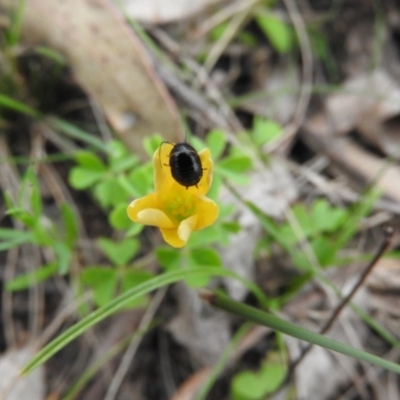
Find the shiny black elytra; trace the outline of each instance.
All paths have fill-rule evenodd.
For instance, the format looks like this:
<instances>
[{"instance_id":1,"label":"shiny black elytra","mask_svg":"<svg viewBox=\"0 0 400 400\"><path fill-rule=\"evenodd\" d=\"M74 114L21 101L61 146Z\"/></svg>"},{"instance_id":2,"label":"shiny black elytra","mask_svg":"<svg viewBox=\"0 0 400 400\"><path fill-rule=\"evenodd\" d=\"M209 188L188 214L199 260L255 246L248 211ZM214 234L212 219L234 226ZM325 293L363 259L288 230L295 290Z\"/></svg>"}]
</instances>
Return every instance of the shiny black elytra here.
<instances>
[{"instance_id":1,"label":"shiny black elytra","mask_svg":"<svg viewBox=\"0 0 400 400\"><path fill-rule=\"evenodd\" d=\"M195 149L189 144L184 142L174 144L169 156L169 165L173 179L181 185L187 188L191 186L197 186L203 175L203 170L201 160Z\"/></svg>"}]
</instances>

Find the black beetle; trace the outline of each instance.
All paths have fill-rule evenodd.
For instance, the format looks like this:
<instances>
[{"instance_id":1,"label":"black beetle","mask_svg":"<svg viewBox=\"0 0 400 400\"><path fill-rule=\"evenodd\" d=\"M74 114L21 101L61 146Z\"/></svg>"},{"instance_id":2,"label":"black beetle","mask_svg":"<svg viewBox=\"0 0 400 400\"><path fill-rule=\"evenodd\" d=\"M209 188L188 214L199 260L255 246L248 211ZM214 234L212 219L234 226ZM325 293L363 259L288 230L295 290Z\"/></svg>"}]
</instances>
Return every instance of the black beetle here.
<instances>
[{"instance_id":1,"label":"black beetle","mask_svg":"<svg viewBox=\"0 0 400 400\"><path fill-rule=\"evenodd\" d=\"M187 188L191 186L197 186L203 175L203 170L201 160L195 149L189 144L184 142L174 144L169 156L169 166L171 169L171 174L175 181Z\"/></svg>"}]
</instances>

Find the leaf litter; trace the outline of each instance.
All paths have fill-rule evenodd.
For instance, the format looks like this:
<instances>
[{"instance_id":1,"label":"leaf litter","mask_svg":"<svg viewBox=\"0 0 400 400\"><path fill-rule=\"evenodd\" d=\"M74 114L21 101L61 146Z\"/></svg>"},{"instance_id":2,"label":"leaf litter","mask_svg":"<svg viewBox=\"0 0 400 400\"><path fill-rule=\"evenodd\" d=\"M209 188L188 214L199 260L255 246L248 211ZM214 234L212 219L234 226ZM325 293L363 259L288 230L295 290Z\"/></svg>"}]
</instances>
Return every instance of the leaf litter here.
<instances>
[{"instance_id":1,"label":"leaf litter","mask_svg":"<svg viewBox=\"0 0 400 400\"><path fill-rule=\"evenodd\" d=\"M320 231L307 230L308 211L316 199L329 198L333 217L335 210L353 206L362 198L364 189L374 182L384 197L376 203L371 215L364 215L356 234L339 254L344 264L321 272L345 293L364 269L365 254L371 254L379 243L382 223L398 225L399 187L399 154L400 88L398 84L400 9L392 1L377 4L309 1L308 5L287 0L278 3L273 13L255 1L253 9L245 2L175 2L173 6L157 0L138 6L134 0L122 2L128 14L139 20L160 46L158 52L133 29L116 4L106 0L62 2L51 0L27 0L22 20L19 67L14 79L23 89L15 97L40 108L41 101L25 95L32 90L34 72L49 79L49 61L33 52L40 44L62 55L66 67L51 84L60 95L52 97L54 109L40 111L93 127L93 136L108 139L114 135L144 160L143 138L157 131L166 141L182 141L186 137L179 112L186 116L194 133L201 138L211 128L225 128L229 145L237 144L240 129L251 131L253 119L262 116L280 124L287 135L264 147L257 157L268 160L268 169L254 172L247 185L237 187L242 201L231 195L228 184L221 193L221 202L236 204L232 222L239 222L243 230L232 235L227 246L218 249L225 266L249 281L256 282L272 300L280 301L283 316L317 332L339 301L338 295L322 282L314 278L299 291L301 274L287 253L265 233L266 226L243 204L243 199L252 202L292 239L293 251L303 248L314 268L321 268L317 244L335 240L323 226ZM169 291L143 336L139 348L114 395L119 398L169 399L194 399L199 388L206 384L240 321L205 307L192 289L180 284ZM42 368L26 379L30 396L63 398L81 375L106 355L106 360L87 378L76 398L103 398L115 378L129 336L135 333L143 314L139 311L116 317L86 334L84 342L48 362L46 377ZM391 244L392 256L382 257L353 301L390 335L380 336L349 308L339 317L329 335L338 340L399 361L398 353L392 339L398 342L399 267L398 256L399 234L395 234ZM280 398L294 385L299 398L390 399L399 397L399 384L389 374L315 347L296 368L295 379L272 398ZM80 268L107 264L95 245L99 236L120 239L121 233L111 228L101 207L89 196L68 187L67 174L73 163L67 158L59 164L45 164L38 169L45 214L56 215L57 205L70 202L79 216L78 251L72 262L74 279ZM63 301L71 302L69 282L60 276L41 285L31 304L23 293L8 295L3 290L0 368L11 361L12 354L24 353L28 342L55 320ZM21 182L20 169L10 174L9 156L36 157L49 156L57 150L71 155L83 142L63 135L45 118L40 124L4 113L7 123L0 122L5 134L1 139L1 191L15 193ZM244 370L257 371L276 343L268 329L246 337L246 351L235 350L209 392L207 399L229 399L232 378ZM7 268L1 276L3 285L15 271L25 271L28 247L20 253L2 252L0 256ZM299 36L286 48L253 16L267 12L287 37ZM245 285L223 279L210 285L225 288L233 298L255 302ZM232 17L238 17L230 27L239 27L223 40L215 29L213 43L207 33L219 24L224 30ZM296 115L302 90L310 90L311 100L302 121ZM152 231L145 231L139 258L159 239ZM201 64L214 44L219 50L210 72ZM284 338L291 359L298 357L300 346L295 339ZM305 44L300 32L306 32L313 51L312 63L306 66ZM83 310L77 310L73 319L69 314L54 330L59 333L64 322L70 324ZM313 68L311 87L305 81L304 68ZM52 253L33 251L39 259L52 260ZM152 273L159 270L153 256L148 264ZM0 0L0 5L7 11L16 3ZM41 317L32 325L28 327L32 312ZM2 27L10 24L9 13L5 12ZM2 217L5 228L11 224L9 217ZM118 344L122 350L109 358ZM304 205L303 220L298 204ZM19 343L19 351L10 345ZM54 385L63 380L59 390Z\"/></svg>"}]
</instances>

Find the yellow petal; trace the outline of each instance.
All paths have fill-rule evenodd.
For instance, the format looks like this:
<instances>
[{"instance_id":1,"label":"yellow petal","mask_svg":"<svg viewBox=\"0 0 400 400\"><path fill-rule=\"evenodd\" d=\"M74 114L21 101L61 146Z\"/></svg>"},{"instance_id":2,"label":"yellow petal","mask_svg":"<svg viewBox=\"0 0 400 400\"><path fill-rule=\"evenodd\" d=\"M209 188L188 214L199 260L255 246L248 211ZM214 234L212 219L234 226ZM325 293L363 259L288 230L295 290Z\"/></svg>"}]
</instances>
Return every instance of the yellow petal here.
<instances>
[{"instance_id":1,"label":"yellow petal","mask_svg":"<svg viewBox=\"0 0 400 400\"><path fill-rule=\"evenodd\" d=\"M154 181L155 187L155 191L158 193L169 188L174 181L171 174L169 163L169 156L172 149L174 145L173 143L163 142L160 146L155 152L153 156Z\"/></svg>"},{"instance_id":2,"label":"yellow petal","mask_svg":"<svg viewBox=\"0 0 400 400\"><path fill-rule=\"evenodd\" d=\"M194 215L184 220L179 224L178 228L171 229L159 228L165 241L169 244L174 247L179 248L183 247L187 242L190 236L196 225L197 221L197 215Z\"/></svg>"},{"instance_id":3,"label":"yellow petal","mask_svg":"<svg viewBox=\"0 0 400 400\"><path fill-rule=\"evenodd\" d=\"M178 231L178 237L183 241L186 243L188 240L197 223L198 218L197 214L192 216L184 220L179 224Z\"/></svg>"},{"instance_id":4,"label":"yellow petal","mask_svg":"<svg viewBox=\"0 0 400 400\"><path fill-rule=\"evenodd\" d=\"M197 223L194 230L200 230L213 224L217 218L219 213L219 208L217 204L213 201L205 197L198 197L196 200L196 205Z\"/></svg>"},{"instance_id":5,"label":"yellow petal","mask_svg":"<svg viewBox=\"0 0 400 400\"><path fill-rule=\"evenodd\" d=\"M213 163L210 150L207 147L198 153L201 161L203 170L203 174L202 178L197 186L196 194L205 195L209 190L211 186L213 177Z\"/></svg>"},{"instance_id":6,"label":"yellow petal","mask_svg":"<svg viewBox=\"0 0 400 400\"><path fill-rule=\"evenodd\" d=\"M138 212L137 217L137 222L145 225L156 226L162 228L173 228L174 225L164 212L160 210L148 208Z\"/></svg>"},{"instance_id":7,"label":"yellow petal","mask_svg":"<svg viewBox=\"0 0 400 400\"><path fill-rule=\"evenodd\" d=\"M153 162L155 186L155 191L158 193L165 193L171 191L189 194L205 195L209 190L212 182L213 170L213 163L211 157L211 153L209 149L204 149L198 153L199 155L203 170L203 175L199 183L195 186L187 188L181 185L174 180L171 173L171 169L169 163L169 155L174 145L173 143L162 143L158 149L155 152L153 156Z\"/></svg>"},{"instance_id":8,"label":"yellow petal","mask_svg":"<svg viewBox=\"0 0 400 400\"><path fill-rule=\"evenodd\" d=\"M171 221L164 212L160 210L158 198L155 192L151 194L146 196L135 200L128 206L127 212L130 219L135 222L140 223L147 225L159 226L160 227L170 228L174 226Z\"/></svg>"},{"instance_id":9,"label":"yellow petal","mask_svg":"<svg viewBox=\"0 0 400 400\"><path fill-rule=\"evenodd\" d=\"M168 229L160 228L164 241L173 247L178 248L184 247L183 246L187 243L179 238L177 228L172 229Z\"/></svg>"},{"instance_id":10,"label":"yellow petal","mask_svg":"<svg viewBox=\"0 0 400 400\"><path fill-rule=\"evenodd\" d=\"M137 200L132 201L128 207L128 214L130 218L134 220L135 217L138 212L144 209L149 208L159 208L158 199L156 193L152 193L148 195L141 198L135 199Z\"/></svg>"}]
</instances>

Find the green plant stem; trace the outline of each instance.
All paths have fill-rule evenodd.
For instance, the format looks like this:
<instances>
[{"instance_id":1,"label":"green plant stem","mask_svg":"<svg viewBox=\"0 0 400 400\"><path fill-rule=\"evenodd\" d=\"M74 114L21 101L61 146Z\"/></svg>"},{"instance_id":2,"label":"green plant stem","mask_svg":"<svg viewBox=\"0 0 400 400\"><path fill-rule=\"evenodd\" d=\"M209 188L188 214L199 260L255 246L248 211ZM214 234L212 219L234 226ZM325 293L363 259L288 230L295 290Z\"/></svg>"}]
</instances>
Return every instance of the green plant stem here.
<instances>
[{"instance_id":1,"label":"green plant stem","mask_svg":"<svg viewBox=\"0 0 400 400\"><path fill-rule=\"evenodd\" d=\"M372 260L369 262L367 266L362 273L357 282L347 296L344 297L336 308L333 312L331 316L320 330L320 334L324 334L328 332L346 305L348 305L353 297L363 284L380 258L381 258L385 251L389 248L394 231L392 227L387 227L384 233L385 237ZM296 367L304 358L312 348L312 346L310 343L301 353L299 357L292 364L290 370L293 371Z\"/></svg>"},{"instance_id":2,"label":"green plant stem","mask_svg":"<svg viewBox=\"0 0 400 400\"><path fill-rule=\"evenodd\" d=\"M400 374L400 365L394 363L374 355L342 343L336 341L292 323L284 320L274 315L267 313L255 308L233 300L221 294L203 290L200 296L206 301L218 308L242 317L249 321L265 326L277 331L336 352L347 355L359 360L367 362Z\"/></svg>"},{"instance_id":3,"label":"green plant stem","mask_svg":"<svg viewBox=\"0 0 400 400\"><path fill-rule=\"evenodd\" d=\"M30 116L34 118L38 118L40 117L40 113L36 110L35 109L30 107L25 104L6 95L2 94L0 94L0 105L16 112L19 112Z\"/></svg>"},{"instance_id":4,"label":"green plant stem","mask_svg":"<svg viewBox=\"0 0 400 400\"><path fill-rule=\"evenodd\" d=\"M235 274L231 271L223 268L216 268L209 267L205 268L198 268L182 269L168 272L150 279L143 283L138 285L122 294L84 318L61 334L37 353L21 370L21 375L27 375L37 367L42 364L73 340L79 336L90 328L110 315L119 311L139 298L159 288L187 279L192 279L198 277L211 277L224 276L238 279L246 284L246 281L242 280Z\"/></svg>"}]
</instances>

